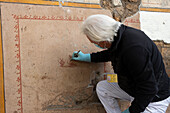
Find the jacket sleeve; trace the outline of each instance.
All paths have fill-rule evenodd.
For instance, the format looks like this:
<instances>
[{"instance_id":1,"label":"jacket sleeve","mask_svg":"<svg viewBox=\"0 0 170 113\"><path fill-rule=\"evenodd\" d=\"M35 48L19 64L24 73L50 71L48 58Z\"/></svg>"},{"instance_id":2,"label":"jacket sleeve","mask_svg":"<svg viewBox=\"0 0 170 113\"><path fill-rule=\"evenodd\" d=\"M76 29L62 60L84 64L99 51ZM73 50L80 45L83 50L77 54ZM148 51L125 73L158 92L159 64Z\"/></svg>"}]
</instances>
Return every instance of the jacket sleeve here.
<instances>
[{"instance_id":1,"label":"jacket sleeve","mask_svg":"<svg viewBox=\"0 0 170 113\"><path fill-rule=\"evenodd\" d=\"M95 63L100 62L106 62L110 61L111 57L110 56L110 51L108 50L103 50L105 51L101 51L96 53L92 53L91 56L91 62L97 62Z\"/></svg>"},{"instance_id":2,"label":"jacket sleeve","mask_svg":"<svg viewBox=\"0 0 170 113\"><path fill-rule=\"evenodd\" d=\"M151 61L151 57L148 51L141 47L134 47L129 49L128 49L126 53L123 56L123 62L124 62L126 66L125 66L128 70L128 77L132 77L131 78L135 85L135 90L134 88L135 95L134 99L129 109L130 113L138 113L143 112L148 105L153 99L157 93L158 92L158 88L155 77L153 67L153 65Z\"/></svg>"}]
</instances>

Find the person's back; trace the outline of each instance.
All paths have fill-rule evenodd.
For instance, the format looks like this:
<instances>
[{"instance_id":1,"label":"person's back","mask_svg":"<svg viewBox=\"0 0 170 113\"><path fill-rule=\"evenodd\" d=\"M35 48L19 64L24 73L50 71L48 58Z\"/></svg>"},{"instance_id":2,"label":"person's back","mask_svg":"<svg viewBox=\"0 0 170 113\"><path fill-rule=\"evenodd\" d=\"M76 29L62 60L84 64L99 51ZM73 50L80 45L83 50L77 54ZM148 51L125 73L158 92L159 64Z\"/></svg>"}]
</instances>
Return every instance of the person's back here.
<instances>
[{"instance_id":1,"label":"person's back","mask_svg":"<svg viewBox=\"0 0 170 113\"><path fill-rule=\"evenodd\" d=\"M158 93L154 99L152 100L155 101L162 100L166 98L170 95L170 79L167 74L165 68L161 53L160 52L155 44L143 31L129 27L125 27L125 31L123 32L121 41L120 42L120 46L125 49L121 50L123 51L127 51L126 50L134 48L139 46L145 49L149 56L147 57L150 58L153 68L154 73L158 87ZM136 54L135 50L134 53L135 54ZM135 63L135 60L134 61Z\"/></svg>"}]
</instances>

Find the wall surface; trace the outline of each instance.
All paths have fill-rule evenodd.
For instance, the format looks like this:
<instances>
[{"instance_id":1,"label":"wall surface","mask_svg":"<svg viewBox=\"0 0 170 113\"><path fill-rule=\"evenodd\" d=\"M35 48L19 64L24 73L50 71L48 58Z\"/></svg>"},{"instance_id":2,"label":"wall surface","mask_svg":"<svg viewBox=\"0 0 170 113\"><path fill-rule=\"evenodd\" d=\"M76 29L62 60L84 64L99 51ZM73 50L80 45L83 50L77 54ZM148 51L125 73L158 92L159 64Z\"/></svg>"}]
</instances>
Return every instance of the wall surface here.
<instances>
[{"instance_id":1,"label":"wall surface","mask_svg":"<svg viewBox=\"0 0 170 113\"><path fill-rule=\"evenodd\" d=\"M141 29L142 30L153 40L164 40L164 42L169 43L170 43L170 13L160 12L150 12L140 11L140 15Z\"/></svg>"},{"instance_id":2,"label":"wall surface","mask_svg":"<svg viewBox=\"0 0 170 113\"><path fill-rule=\"evenodd\" d=\"M170 33L169 35L170 29L170 1L168 0L142 0L141 8L145 7L152 8L158 8L156 9L151 9L154 11L140 11L140 15L141 29L142 30L153 40L162 40L167 43L170 43Z\"/></svg>"},{"instance_id":3,"label":"wall surface","mask_svg":"<svg viewBox=\"0 0 170 113\"><path fill-rule=\"evenodd\" d=\"M142 7L147 7L152 8L150 7L155 8L170 8L170 1L168 0L142 0L141 8Z\"/></svg>"},{"instance_id":4,"label":"wall surface","mask_svg":"<svg viewBox=\"0 0 170 113\"><path fill-rule=\"evenodd\" d=\"M105 112L96 95L95 90L95 86L98 80L96 80L96 76L106 72L113 72L110 63L105 63L93 64L70 61L73 51L80 50L85 53L88 53L97 51L101 51L88 41L86 37L81 32L81 27L82 23L89 15L96 14L105 14L111 16L110 10L99 9L77 8L53 6L19 4L7 3L1 3L2 32L4 62L4 66L5 99L6 111L8 113L82 113L103 113ZM139 17L139 13L133 17L126 20L124 24L140 29ZM125 107L120 103L122 110L126 109L129 104ZM104 77L99 79L104 79Z\"/></svg>"},{"instance_id":5,"label":"wall surface","mask_svg":"<svg viewBox=\"0 0 170 113\"><path fill-rule=\"evenodd\" d=\"M96 96L95 90L95 86L98 81L105 78L96 79L97 76L106 72L113 72L112 68L109 63L92 64L70 61L71 56L73 51L81 50L82 52L87 53L97 51L101 51L88 41L86 37L82 34L80 30L83 20L87 18L89 15L101 13L112 16L109 10L100 9L100 6L95 4L90 4L95 1L83 0L89 4L80 3L62 2L62 0L58 0L60 3L53 0L40 0L35 2L34 0L0 0L0 1L13 2L15 3L1 3L2 39L3 43L1 46L3 49L0 54L3 58L0 62L1 79L0 92L0 99L5 99L5 107L3 101L1 101L0 109L0 113L5 113L4 108L7 113L85 113L106 113ZM163 56L168 75L170 76L170 45L164 42L164 40L169 43L169 34L165 35L169 27L169 13L146 12L142 12L138 13L131 17L127 18L124 22L125 25L131 26L145 31L153 40L158 39L162 41L155 41ZM163 1L159 0L159 4L153 5L156 1L151 2L151 0L143 0L142 8L148 7L153 8L157 7L157 10L162 11L169 11L167 4L169 4L169 0ZM129 102L125 102L119 101L120 103L121 110L125 110L129 106ZM159 24L153 28L148 22L154 24L155 21ZM162 38L154 38L158 35L161 35L163 31ZM153 35L153 31L149 29L154 29L157 35ZM5 98L4 97L3 86L5 89ZM168 9L160 9L165 7ZM170 113L169 109L166 113ZM158 17L159 22L156 21ZM148 8L141 10L147 10ZM148 16L149 14L153 16ZM30 5L35 4L37 5Z\"/></svg>"},{"instance_id":6,"label":"wall surface","mask_svg":"<svg viewBox=\"0 0 170 113\"><path fill-rule=\"evenodd\" d=\"M82 22L87 16L98 13L103 14L110 15L109 11L98 9L92 9L72 8L53 6L44 6L20 4L1 3L2 19L2 24L4 60L4 75L5 89L6 111L8 113L54 113L84 113L82 112L91 113L89 112L97 113L104 110L100 103L95 104L93 87L88 87L91 81L91 77L96 71L101 73L105 72L103 63L97 64L82 63L73 61L70 61L73 51L80 50L85 53L99 50L94 45L90 43L86 37L80 32ZM69 109L76 109L75 111Z\"/></svg>"}]
</instances>

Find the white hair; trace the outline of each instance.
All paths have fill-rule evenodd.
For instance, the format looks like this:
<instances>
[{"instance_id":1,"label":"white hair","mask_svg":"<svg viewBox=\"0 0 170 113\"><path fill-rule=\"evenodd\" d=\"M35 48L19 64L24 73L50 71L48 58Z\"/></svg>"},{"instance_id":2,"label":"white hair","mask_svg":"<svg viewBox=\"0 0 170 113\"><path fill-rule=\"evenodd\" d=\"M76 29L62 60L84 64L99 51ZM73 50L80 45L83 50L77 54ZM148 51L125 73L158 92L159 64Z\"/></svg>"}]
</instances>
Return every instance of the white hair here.
<instances>
[{"instance_id":1,"label":"white hair","mask_svg":"<svg viewBox=\"0 0 170 113\"><path fill-rule=\"evenodd\" d=\"M92 41L99 42L104 41L113 42L114 40L114 36L117 36L117 32L119 28L121 25L121 23L106 15L98 14L97 15L93 15L88 17L83 23L82 29L83 33L89 37Z\"/></svg>"}]
</instances>

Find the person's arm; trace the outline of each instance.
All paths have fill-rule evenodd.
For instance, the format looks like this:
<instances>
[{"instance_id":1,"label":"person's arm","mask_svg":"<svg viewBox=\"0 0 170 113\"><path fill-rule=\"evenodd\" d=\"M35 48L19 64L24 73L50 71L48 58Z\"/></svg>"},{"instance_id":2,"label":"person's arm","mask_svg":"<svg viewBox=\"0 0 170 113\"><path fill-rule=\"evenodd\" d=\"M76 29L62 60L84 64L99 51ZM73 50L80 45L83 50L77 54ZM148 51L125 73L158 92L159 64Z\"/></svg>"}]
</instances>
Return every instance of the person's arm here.
<instances>
[{"instance_id":1,"label":"person's arm","mask_svg":"<svg viewBox=\"0 0 170 113\"><path fill-rule=\"evenodd\" d=\"M91 57L89 53L85 54L83 52L79 51L74 51L72 55L72 60L82 61L87 62L91 62Z\"/></svg>"},{"instance_id":2,"label":"person's arm","mask_svg":"<svg viewBox=\"0 0 170 113\"><path fill-rule=\"evenodd\" d=\"M92 53L91 56L91 62L97 62L95 63L100 62L106 62L110 61L111 57L111 55L109 54L111 54L109 50L103 50L105 51L101 51L96 53Z\"/></svg>"},{"instance_id":3,"label":"person's arm","mask_svg":"<svg viewBox=\"0 0 170 113\"><path fill-rule=\"evenodd\" d=\"M141 47L132 47L134 48L129 48L125 54L123 56L123 62L125 63L127 70L128 68L129 73L128 77L131 77L136 86L134 90L135 91L135 95L134 99L129 108L130 113L138 113L143 112L148 105L153 99L157 93L158 92L158 88L155 77L153 67L151 60L151 56L150 56L148 51L147 51Z\"/></svg>"},{"instance_id":4,"label":"person's arm","mask_svg":"<svg viewBox=\"0 0 170 113\"><path fill-rule=\"evenodd\" d=\"M80 52L74 51L72 55L72 60L82 61L89 62L105 62L110 61L110 51L108 50L103 50L105 51L101 51L96 53L88 54L90 53L84 54L83 52L79 51ZM76 53L76 57L75 55Z\"/></svg>"}]
</instances>

